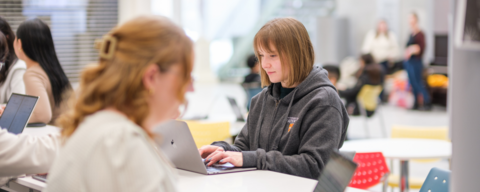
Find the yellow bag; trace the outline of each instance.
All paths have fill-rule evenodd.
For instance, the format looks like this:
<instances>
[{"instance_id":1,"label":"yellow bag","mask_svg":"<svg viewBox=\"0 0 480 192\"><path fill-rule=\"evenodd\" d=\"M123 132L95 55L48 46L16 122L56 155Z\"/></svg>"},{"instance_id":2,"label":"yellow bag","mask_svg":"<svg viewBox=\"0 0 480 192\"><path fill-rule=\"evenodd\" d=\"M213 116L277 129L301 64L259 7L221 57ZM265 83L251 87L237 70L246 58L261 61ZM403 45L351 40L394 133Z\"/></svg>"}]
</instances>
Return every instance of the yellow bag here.
<instances>
[{"instance_id":1,"label":"yellow bag","mask_svg":"<svg viewBox=\"0 0 480 192\"><path fill-rule=\"evenodd\" d=\"M444 76L446 75L436 74L432 74L427 77L427 82L430 87L444 87L444 88L448 87L448 77Z\"/></svg>"}]
</instances>

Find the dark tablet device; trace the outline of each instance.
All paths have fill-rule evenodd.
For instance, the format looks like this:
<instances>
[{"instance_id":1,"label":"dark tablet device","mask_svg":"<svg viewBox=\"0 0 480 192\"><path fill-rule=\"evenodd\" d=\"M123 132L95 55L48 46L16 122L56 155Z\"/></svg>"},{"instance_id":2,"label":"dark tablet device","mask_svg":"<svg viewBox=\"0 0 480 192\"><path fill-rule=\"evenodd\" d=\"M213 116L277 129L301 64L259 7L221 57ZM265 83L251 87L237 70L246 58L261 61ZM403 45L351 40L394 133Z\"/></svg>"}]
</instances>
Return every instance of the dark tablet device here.
<instances>
[{"instance_id":1,"label":"dark tablet device","mask_svg":"<svg viewBox=\"0 0 480 192\"><path fill-rule=\"evenodd\" d=\"M6 129L11 133L16 134L22 133L29 120L30 117L36 105L38 98L37 96L32 96L13 93L8 101L4 111L0 119L0 127Z\"/></svg>"},{"instance_id":2,"label":"dark tablet device","mask_svg":"<svg viewBox=\"0 0 480 192\"><path fill-rule=\"evenodd\" d=\"M324 168L318 180L318 183L313 192L344 192L351 180L357 167L357 164L335 151L330 155L330 159Z\"/></svg>"}]
</instances>

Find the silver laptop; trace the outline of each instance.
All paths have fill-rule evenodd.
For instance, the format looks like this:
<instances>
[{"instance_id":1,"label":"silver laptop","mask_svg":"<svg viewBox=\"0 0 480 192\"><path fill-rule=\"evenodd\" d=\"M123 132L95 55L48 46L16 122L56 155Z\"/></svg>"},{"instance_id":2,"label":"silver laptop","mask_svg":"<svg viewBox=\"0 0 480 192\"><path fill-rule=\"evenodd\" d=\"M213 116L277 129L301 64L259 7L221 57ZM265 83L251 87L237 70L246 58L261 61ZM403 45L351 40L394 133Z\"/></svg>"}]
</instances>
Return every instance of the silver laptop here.
<instances>
[{"instance_id":1,"label":"silver laptop","mask_svg":"<svg viewBox=\"0 0 480 192\"><path fill-rule=\"evenodd\" d=\"M238 168L229 163L223 164L216 164L207 167L204 162L199 153L193 138L187 124L184 122L171 120L154 128L153 133L159 135L155 140L161 149L175 166L179 169L205 174L215 174L237 172L255 170L257 169L255 167L249 168Z\"/></svg>"}]
</instances>

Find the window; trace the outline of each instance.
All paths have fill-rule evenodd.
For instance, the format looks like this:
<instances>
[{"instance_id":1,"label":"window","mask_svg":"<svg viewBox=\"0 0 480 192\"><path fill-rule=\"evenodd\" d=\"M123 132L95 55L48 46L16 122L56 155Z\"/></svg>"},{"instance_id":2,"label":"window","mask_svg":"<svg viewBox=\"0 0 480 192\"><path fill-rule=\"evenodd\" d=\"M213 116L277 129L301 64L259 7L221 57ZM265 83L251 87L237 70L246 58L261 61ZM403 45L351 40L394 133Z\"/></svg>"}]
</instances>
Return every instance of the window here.
<instances>
[{"instance_id":1,"label":"window","mask_svg":"<svg viewBox=\"0 0 480 192\"><path fill-rule=\"evenodd\" d=\"M23 21L33 18L38 18L42 20L50 26L54 41L56 51L60 62L65 72L72 83L78 82L81 70L88 64L96 62L98 58L98 53L94 46L95 39L100 38L118 24L118 0L18 0L0 0L0 16L4 17L10 24L14 32Z\"/></svg>"}]
</instances>

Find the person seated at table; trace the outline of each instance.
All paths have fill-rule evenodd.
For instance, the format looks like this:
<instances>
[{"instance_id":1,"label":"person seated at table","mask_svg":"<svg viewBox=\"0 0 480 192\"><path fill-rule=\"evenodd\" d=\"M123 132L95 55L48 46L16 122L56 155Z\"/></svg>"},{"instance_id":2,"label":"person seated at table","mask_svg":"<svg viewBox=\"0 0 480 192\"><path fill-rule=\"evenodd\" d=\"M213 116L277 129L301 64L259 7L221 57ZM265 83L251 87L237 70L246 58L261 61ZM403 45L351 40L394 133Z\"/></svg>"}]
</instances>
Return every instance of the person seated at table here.
<instances>
[{"instance_id":1,"label":"person seated at table","mask_svg":"<svg viewBox=\"0 0 480 192\"><path fill-rule=\"evenodd\" d=\"M25 94L25 86L23 80L23 76L25 72L26 68L26 64L21 60L19 60L15 54L14 47L15 34L12 30L8 22L4 18L0 17L0 32L2 33L0 36L1 41L0 50L0 60L3 64L0 70L0 103L7 103L12 93Z\"/></svg>"},{"instance_id":2,"label":"person seated at table","mask_svg":"<svg viewBox=\"0 0 480 192\"><path fill-rule=\"evenodd\" d=\"M63 128L61 132L65 142L49 173L46 191L92 191L176 191L176 173L168 159L154 144L152 130L157 125L172 118L185 98L185 93L191 83L191 73L193 66L193 43L183 30L165 17L155 16L143 16L135 18L112 30L99 41L100 55L98 64L87 67L82 73L77 97L72 108L60 117L58 123Z\"/></svg>"},{"instance_id":3,"label":"person seated at table","mask_svg":"<svg viewBox=\"0 0 480 192\"><path fill-rule=\"evenodd\" d=\"M349 115L358 115L360 114L357 101L357 97L360 91L364 85L383 85L383 79L384 74L381 65L376 63L375 62L371 54L365 54L360 57L360 68L357 73L358 79L356 85L352 88L344 90L340 90L339 93L340 96L346 99L346 105L347 111ZM367 110L366 115L369 117L373 115L374 111Z\"/></svg>"},{"instance_id":4,"label":"person seated at table","mask_svg":"<svg viewBox=\"0 0 480 192\"><path fill-rule=\"evenodd\" d=\"M327 70L328 74L328 78L332 84L336 87L336 85L341 74L340 71L339 67L335 65L326 65L322 67L326 70Z\"/></svg>"},{"instance_id":5,"label":"person seated at table","mask_svg":"<svg viewBox=\"0 0 480 192\"><path fill-rule=\"evenodd\" d=\"M260 70L259 68L257 59L255 55L250 55L247 60L247 64L250 69L250 73L246 76L245 77L243 83L261 82L259 71Z\"/></svg>"},{"instance_id":6,"label":"person seated at table","mask_svg":"<svg viewBox=\"0 0 480 192\"><path fill-rule=\"evenodd\" d=\"M335 88L329 80L326 70L314 65L314 50L307 31L303 24L292 18L278 18L267 22L257 33L254 39L254 48L261 67L262 85L269 86L253 98L250 112L246 123L233 145L220 141L201 147L199 151L201 155L207 162L209 166L215 163L230 163L237 167L255 167L261 170L270 170L308 178L317 179L329 158L331 152L340 148L344 141L349 118Z\"/></svg>"},{"instance_id":7,"label":"person seated at table","mask_svg":"<svg viewBox=\"0 0 480 192\"><path fill-rule=\"evenodd\" d=\"M18 27L16 40L14 41L15 52L19 59L25 61L27 69L23 77L25 85L25 93L28 95L39 96L36 106L29 120L29 123L37 123L54 124L57 117L64 112L66 107L64 101L72 89L69 81L61 66L56 54L51 32L48 26L44 22L39 19L32 19L24 22Z\"/></svg>"}]
</instances>

